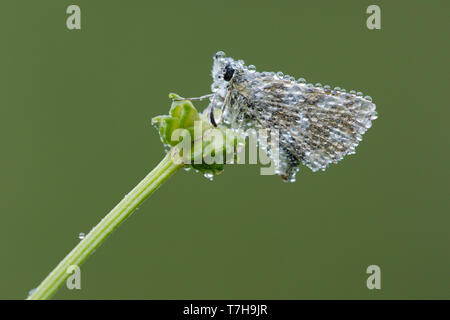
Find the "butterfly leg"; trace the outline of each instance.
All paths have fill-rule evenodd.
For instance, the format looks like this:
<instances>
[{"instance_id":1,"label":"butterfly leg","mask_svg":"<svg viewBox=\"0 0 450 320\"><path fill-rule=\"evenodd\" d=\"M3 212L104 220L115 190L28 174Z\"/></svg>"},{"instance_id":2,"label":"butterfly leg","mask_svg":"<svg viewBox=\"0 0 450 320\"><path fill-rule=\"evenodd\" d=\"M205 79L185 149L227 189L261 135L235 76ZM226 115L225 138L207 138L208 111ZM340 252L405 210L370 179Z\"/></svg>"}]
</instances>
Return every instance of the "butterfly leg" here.
<instances>
[{"instance_id":1,"label":"butterfly leg","mask_svg":"<svg viewBox=\"0 0 450 320\"><path fill-rule=\"evenodd\" d=\"M216 95L214 95L212 100L208 107L209 109L209 115L211 124L215 127L217 127L217 124L214 117L214 108L216 97Z\"/></svg>"},{"instance_id":2,"label":"butterfly leg","mask_svg":"<svg viewBox=\"0 0 450 320\"><path fill-rule=\"evenodd\" d=\"M220 124L222 122L223 118L223 114L225 110L225 108L228 103L231 96L231 88L228 88L228 90L225 96L223 104L222 104L220 117L217 122Z\"/></svg>"}]
</instances>

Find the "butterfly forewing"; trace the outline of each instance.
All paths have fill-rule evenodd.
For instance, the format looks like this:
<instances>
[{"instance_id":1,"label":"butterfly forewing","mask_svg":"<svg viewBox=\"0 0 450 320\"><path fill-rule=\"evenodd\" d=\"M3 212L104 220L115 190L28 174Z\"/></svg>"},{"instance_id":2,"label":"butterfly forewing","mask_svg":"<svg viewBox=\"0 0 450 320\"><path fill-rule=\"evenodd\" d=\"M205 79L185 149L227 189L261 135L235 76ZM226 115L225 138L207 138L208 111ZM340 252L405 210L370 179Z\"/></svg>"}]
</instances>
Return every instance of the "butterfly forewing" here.
<instances>
[{"instance_id":1,"label":"butterfly forewing","mask_svg":"<svg viewBox=\"0 0 450 320\"><path fill-rule=\"evenodd\" d=\"M236 126L242 126L242 123L251 123L255 128L274 129L279 130L280 136L280 156L286 161L281 173L287 177L295 173L300 161L314 171L325 168L331 163L339 162L346 154L354 153L356 147L361 140L361 136L371 125L371 120L376 117L375 106L371 101L355 94L295 82L289 80L277 79L277 76L262 76L245 79L245 75L238 79L232 90L231 108L234 112L234 121L241 122Z\"/></svg>"}]
</instances>

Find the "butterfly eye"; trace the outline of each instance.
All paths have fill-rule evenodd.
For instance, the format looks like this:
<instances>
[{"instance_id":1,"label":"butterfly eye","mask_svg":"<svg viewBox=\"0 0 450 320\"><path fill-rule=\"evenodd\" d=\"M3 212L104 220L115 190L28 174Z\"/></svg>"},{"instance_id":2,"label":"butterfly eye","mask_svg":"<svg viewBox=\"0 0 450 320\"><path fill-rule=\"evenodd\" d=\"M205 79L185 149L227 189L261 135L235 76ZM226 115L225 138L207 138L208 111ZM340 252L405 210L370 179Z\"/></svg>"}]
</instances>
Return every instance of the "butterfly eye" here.
<instances>
[{"instance_id":1,"label":"butterfly eye","mask_svg":"<svg viewBox=\"0 0 450 320\"><path fill-rule=\"evenodd\" d=\"M230 81L232 78L234 74L234 70L235 71L231 66L230 64L227 64L224 69L224 80L226 81Z\"/></svg>"}]
</instances>

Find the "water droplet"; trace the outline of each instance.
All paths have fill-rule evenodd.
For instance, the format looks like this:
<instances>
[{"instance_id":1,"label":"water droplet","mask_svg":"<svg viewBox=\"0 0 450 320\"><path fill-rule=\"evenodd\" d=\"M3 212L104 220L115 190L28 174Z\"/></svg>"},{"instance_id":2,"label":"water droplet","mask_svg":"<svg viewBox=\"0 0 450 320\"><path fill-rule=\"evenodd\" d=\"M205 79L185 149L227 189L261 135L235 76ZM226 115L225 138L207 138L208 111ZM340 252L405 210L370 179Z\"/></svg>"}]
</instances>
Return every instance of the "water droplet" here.
<instances>
[{"instance_id":1,"label":"water droplet","mask_svg":"<svg viewBox=\"0 0 450 320\"><path fill-rule=\"evenodd\" d=\"M369 101L372 101L372 97L370 96L366 96L363 98Z\"/></svg>"},{"instance_id":2,"label":"water droplet","mask_svg":"<svg viewBox=\"0 0 450 320\"><path fill-rule=\"evenodd\" d=\"M247 67L249 71L255 71L256 69L257 68L253 65L250 65Z\"/></svg>"},{"instance_id":3,"label":"water droplet","mask_svg":"<svg viewBox=\"0 0 450 320\"><path fill-rule=\"evenodd\" d=\"M225 56L225 53L222 51L218 51L215 55L216 60L217 59L226 57Z\"/></svg>"},{"instance_id":4,"label":"water droplet","mask_svg":"<svg viewBox=\"0 0 450 320\"><path fill-rule=\"evenodd\" d=\"M320 83L316 83L315 86L318 87L322 87L322 84Z\"/></svg>"},{"instance_id":5,"label":"water droplet","mask_svg":"<svg viewBox=\"0 0 450 320\"><path fill-rule=\"evenodd\" d=\"M211 181L213 181L214 174L210 172L205 172L204 175L204 177Z\"/></svg>"},{"instance_id":6,"label":"water droplet","mask_svg":"<svg viewBox=\"0 0 450 320\"><path fill-rule=\"evenodd\" d=\"M79 239L83 240L85 237L85 233L81 232L81 234L80 232L78 236L79 238Z\"/></svg>"},{"instance_id":7,"label":"water droplet","mask_svg":"<svg viewBox=\"0 0 450 320\"><path fill-rule=\"evenodd\" d=\"M281 78L283 78L284 75L283 72L280 71L276 73L277 76Z\"/></svg>"},{"instance_id":8,"label":"water droplet","mask_svg":"<svg viewBox=\"0 0 450 320\"><path fill-rule=\"evenodd\" d=\"M299 83L304 83L302 84L306 83L306 80L304 78L300 78L296 81Z\"/></svg>"},{"instance_id":9,"label":"water droplet","mask_svg":"<svg viewBox=\"0 0 450 320\"><path fill-rule=\"evenodd\" d=\"M212 92L216 92L219 88L218 84L217 83L213 83L211 86L211 90Z\"/></svg>"},{"instance_id":10,"label":"water droplet","mask_svg":"<svg viewBox=\"0 0 450 320\"><path fill-rule=\"evenodd\" d=\"M342 89L340 87L336 87L335 86L334 91L339 91Z\"/></svg>"},{"instance_id":11,"label":"water droplet","mask_svg":"<svg viewBox=\"0 0 450 320\"><path fill-rule=\"evenodd\" d=\"M378 117L378 113L375 111L371 116L370 120L371 119L372 120L376 120Z\"/></svg>"},{"instance_id":12,"label":"water droplet","mask_svg":"<svg viewBox=\"0 0 450 320\"><path fill-rule=\"evenodd\" d=\"M29 296L33 294L36 290L38 288L32 288L34 289L29 290L28 295Z\"/></svg>"},{"instance_id":13,"label":"water droplet","mask_svg":"<svg viewBox=\"0 0 450 320\"><path fill-rule=\"evenodd\" d=\"M289 75L285 75L284 78L284 80L293 81L295 81L295 78Z\"/></svg>"}]
</instances>

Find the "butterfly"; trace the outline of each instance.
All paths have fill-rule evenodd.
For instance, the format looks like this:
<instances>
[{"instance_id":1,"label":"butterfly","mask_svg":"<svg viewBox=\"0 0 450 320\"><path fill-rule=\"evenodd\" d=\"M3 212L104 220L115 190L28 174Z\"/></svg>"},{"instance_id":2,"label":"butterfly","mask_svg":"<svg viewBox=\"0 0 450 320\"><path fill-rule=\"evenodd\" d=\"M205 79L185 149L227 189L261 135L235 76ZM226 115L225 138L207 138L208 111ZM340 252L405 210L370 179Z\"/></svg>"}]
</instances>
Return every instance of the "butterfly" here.
<instances>
[{"instance_id":1,"label":"butterfly","mask_svg":"<svg viewBox=\"0 0 450 320\"><path fill-rule=\"evenodd\" d=\"M209 118L213 125L227 125L234 129L251 128L279 132L279 148L276 172L286 181L293 181L301 163L313 171L324 170L332 163L336 163L349 154L353 154L363 135L372 125L372 121L377 119L376 105L372 102L372 98L359 92L345 90L337 87L333 89L327 86L309 84L302 78L297 80L280 72L257 72L253 65L246 66L244 61L227 57L224 52L220 51L214 55L212 73L213 82L211 86L212 94L207 95L211 101L209 107ZM214 117L216 107L222 110L219 120ZM272 154L269 147L268 154Z\"/></svg>"}]
</instances>

